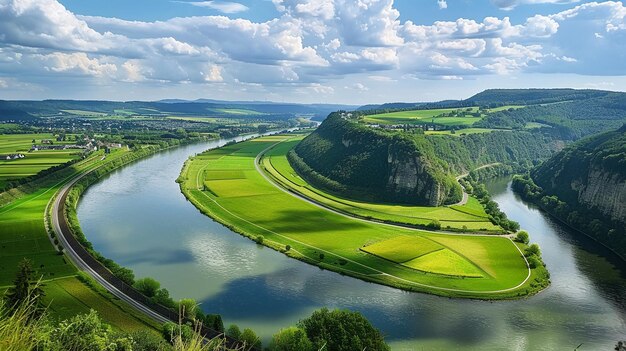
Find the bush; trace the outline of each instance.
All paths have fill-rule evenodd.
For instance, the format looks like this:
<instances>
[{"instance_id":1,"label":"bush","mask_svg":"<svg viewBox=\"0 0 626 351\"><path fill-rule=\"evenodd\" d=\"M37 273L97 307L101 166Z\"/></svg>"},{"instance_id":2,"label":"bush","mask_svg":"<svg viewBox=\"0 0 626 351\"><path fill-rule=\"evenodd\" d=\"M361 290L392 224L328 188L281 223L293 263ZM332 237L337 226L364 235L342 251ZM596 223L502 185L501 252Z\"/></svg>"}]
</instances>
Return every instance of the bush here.
<instances>
[{"instance_id":1,"label":"bush","mask_svg":"<svg viewBox=\"0 0 626 351\"><path fill-rule=\"evenodd\" d=\"M431 229L437 230L441 229L441 224L437 219L434 220L427 224L427 227Z\"/></svg>"},{"instance_id":2,"label":"bush","mask_svg":"<svg viewBox=\"0 0 626 351\"><path fill-rule=\"evenodd\" d=\"M248 328L245 328L241 334L240 340L244 342L246 346L247 346L254 348L261 349L262 344L260 338L256 335L254 331Z\"/></svg>"},{"instance_id":3,"label":"bush","mask_svg":"<svg viewBox=\"0 0 626 351\"><path fill-rule=\"evenodd\" d=\"M259 244L263 244L264 240L264 237L261 235L260 235L256 237L255 241Z\"/></svg>"},{"instance_id":4,"label":"bush","mask_svg":"<svg viewBox=\"0 0 626 351\"><path fill-rule=\"evenodd\" d=\"M308 338L305 331L303 329L295 327L289 327L291 328L284 329L273 335L269 348L270 351L313 351L313 344Z\"/></svg>"},{"instance_id":5,"label":"bush","mask_svg":"<svg viewBox=\"0 0 626 351\"><path fill-rule=\"evenodd\" d=\"M240 328L236 325L235 324L231 324L225 332L226 336L239 340L241 337L241 332Z\"/></svg>"},{"instance_id":6,"label":"bush","mask_svg":"<svg viewBox=\"0 0 626 351\"><path fill-rule=\"evenodd\" d=\"M148 277L137 280L133 286L139 291L146 296L151 298L155 296L157 292L160 288L160 283L154 279L149 277Z\"/></svg>"},{"instance_id":7,"label":"bush","mask_svg":"<svg viewBox=\"0 0 626 351\"><path fill-rule=\"evenodd\" d=\"M541 261L537 256L533 255L528 257L527 258L527 259L529 266L533 269L543 265Z\"/></svg>"},{"instance_id":8,"label":"bush","mask_svg":"<svg viewBox=\"0 0 626 351\"><path fill-rule=\"evenodd\" d=\"M195 300L193 299L182 299L179 304L180 314L183 318L188 318L195 319L198 306Z\"/></svg>"},{"instance_id":9,"label":"bush","mask_svg":"<svg viewBox=\"0 0 626 351\"><path fill-rule=\"evenodd\" d=\"M194 332L192 328L188 325L184 324L180 325L172 322L168 322L163 325L162 332L165 339L172 343L179 338L183 341L187 341L192 339Z\"/></svg>"},{"instance_id":10,"label":"bush","mask_svg":"<svg viewBox=\"0 0 626 351\"><path fill-rule=\"evenodd\" d=\"M290 251L291 250L291 246L290 245L286 245L285 247L285 251Z\"/></svg>"},{"instance_id":11,"label":"bush","mask_svg":"<svg viewBox=\"0 0 626 351\"><path fill-rule=\"evenodd\" d=\"M346 310L336 310L330 311L326 308L316 311L308 318L300 321L297 327L303 329L316 350L322 349L323 346L325 350L342 351L377 350L382 351L390 350L389 346L385 343L382 335L379 330L375 329L368 320L359 313Z\"/></svg>"},{"instance_id":12,"label":"bush","mask_svg":"<svg viewBox=\"0 0 626 351\"><path fill-rule=\"evenodd\" d=\"M538 244L534 243L535 244L532 244L525 249L525 256L528 257L529 257L534 255L539 257L541 256L541 252L540 248Z\"/></svg>"},{"instance_id":13,"label":"bush","mask_svg":"<svg viewBox=\"0 0 626 351\"><path fill-rule=\"evenodd\" d=\"M530 243L529 242L529 236L528 232L521 230L523 231L519 231L516 236L516 241L526 244Z\"/></svg>"}]
</instances>

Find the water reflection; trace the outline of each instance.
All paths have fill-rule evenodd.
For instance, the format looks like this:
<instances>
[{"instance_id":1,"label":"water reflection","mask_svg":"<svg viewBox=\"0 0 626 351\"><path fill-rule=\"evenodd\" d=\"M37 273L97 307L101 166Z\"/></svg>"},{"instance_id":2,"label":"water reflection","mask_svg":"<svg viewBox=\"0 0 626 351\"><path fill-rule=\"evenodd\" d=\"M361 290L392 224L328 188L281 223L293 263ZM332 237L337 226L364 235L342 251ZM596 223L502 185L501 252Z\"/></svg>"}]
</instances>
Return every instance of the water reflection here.
<instances>
[{"instance_id":1,"label":"water reflection","mask_svg":"<svg viewBox=\"0 0 626 351\"><path fill-rule=\"evenodd\" d=\"M266 340L279 329L308 316L313 310L325 306L358 310L383 331L395 350L444 349L458 348L482 350L572 349L582 342L589 349L608 349L626 334L624 308L626 281L624 271L598 247L578 239L534 208L520 201L507 187L508 179L492 182L489 187L501 208L531 233L532 240L540 244L552 276L553 285L538 295L524 300L491 302L451 299L402 291L343 276L308 265L256 244L234 233L203 215L185 199L174 181L187 157L217 143L181 147L152 157L115 172L88 190L80 204L78 214L85 233L96 249L105 255L133 269L138 277L149 276L156 278L177 298L192 297L201 302L204 311L222 314L226 322L253 328Z\"/></svg>"}]
</instances>

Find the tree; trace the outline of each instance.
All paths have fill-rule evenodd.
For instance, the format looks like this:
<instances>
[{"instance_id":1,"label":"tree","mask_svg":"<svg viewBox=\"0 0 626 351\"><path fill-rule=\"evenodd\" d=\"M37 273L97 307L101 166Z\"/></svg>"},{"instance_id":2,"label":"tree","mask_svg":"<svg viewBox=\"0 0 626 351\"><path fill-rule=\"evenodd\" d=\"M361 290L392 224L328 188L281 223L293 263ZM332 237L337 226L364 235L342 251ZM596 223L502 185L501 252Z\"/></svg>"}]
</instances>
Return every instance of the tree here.
<instances>
[{"instance_id":1,"label":"tree","mask_svg":"<svg viewBox=\"0 0 626 351\"><path fill-rule=\"evenodd\" d=\"M540 259L537 256L533 255L527 258L528 263L530 268L534 269L542 265L542 263Z\"/></svg>"},{"instance_id":2,"label":"tree","mask_svg":"<svg viewBox=\"0 0 626 351\"><path fill-rule=\"evenodd\" d=\"M528 232L522 230L517 233L516 238L517 241L522 243L527 244L529 243L529 236Z\"/></svg>"},{"instance_id":3,"label":"tree","mask_svg":"<svg viewBox=\"0 0 626 351\"><path fill-rule=\"evenodd\" d=\"M240 328L236 325L235 324L231 324L226 331L225 334L231 338L239 340L241 337L241 332Z\"/></svg>"},{"instance_id":4,"label":"tree","mask_svg":"<svg viewBox=\"0 0 626 351\"><path fill-rule=\"evenodd\" d=\"M308 338L305 331L303 329L295 327L292 327L280 330L279 332L273 335L269 348L272 351L313 351L313 344Z\"/></svg>"},{"instance_id":5,"label":"tree","mask_svg":"<svg viewBox=\"0 0 626 351\"><path fill-rule=\"evenodd\" d=\"M382 335L379 330L375 329L368 320L359 313L346 310L336 310L330 311L326 308L316 311L308 318L300 321L297 326L303 329L316 350L321 349L325 344L325 350L344 351L381 350L390 350L389 346L385 343Z\"/></svg>"},{"instance_id":6,"label":"tree","mask_svg":"<svg viewBox=\"0 0 626 351\"><path fill-rule=\"evenodd\" d=\"M161 350L163 351L168 350L168 345L164 338L147 329L142 329L137 331L133 332L128 335L133 339L132 350L135 351L150 351Z\"/></svg>"},{"instance_id":7,"label":"tree","mask_svg":"<svg viewBox=\"0 0 626 351\"><path fill-rule=\"evenodd\" d=\"M150 298L154 297L160 288L160 283L154 279L149 277L147 277L135 281L134 287L143 294Z\"/></svg>"},{"instance_id":8,"label":"tree","mask_svg":"<svg viewBox=\"0 0 626 351\"><path fill-rule=\"evenodd\" d=\"M541 255L541 251L539 245L535 243L534 243L525 249L525 256L529 257L534 255L539 257Z\"/></svg>"},{"instance_id":9,"label":"tree","mask_svg":"<svg viewBox=\"0 0 626 351\"><path fill-rule=\"evenodd\" d=\"M252 347L254 348L261 349L262 344L260 339L253 330L249 329L250 328L245 328L241 334L240 340L244 342L246 346Z\"/></svg>"},{"instance_id":10,"label":"tree","mask_svg":"<svg viewBox=\"0 0 626 351\"><path fill-rule=\"evenodd\" d=\"M203 320L203 324L207 327L219 332L223 333L224 331L224 327L222 319L220 315L218 314L208 314L204 316Z\"/></svg>"},{"instance_id":11,"label":"tree","mask_svg":"<svg viewBox=\"0 0 626 351\"><path fill-rule=\"evenodd\" d=\"M5 296L8 306L13 310L19 307L24 302L33 303L36 307L35 311L39 311L42 303L41 301L45 294L40 283L33 281L34 270L32 268L32 262L25 258L18 264L18 269L13 287L9 288Z\"/></svg>"},{"instance_id":12,"label":"tree","mask_svg":"<svg viewBox=\"0 0 626 351\"><path fill-rule=\"evenodd\" d=\"M68 320L63 321L51 332L50 343L55 346L49 349L56 350L80 351L82 350L105 351L114 350L118 351L132 350L132 338L118 335L112 331L111 327L101 321L97 314L93 309L88 314L80 314L75 316Z\"/></svg>"},{"instance_id":13,"label":"tree","mask_svg":"<svg viewBox=\"0 0 626 351\"><path fill-rule=\"evenodd\" d=\"M193 299L181 299L179 305L180 313L183 318L188 318L195 319L196 315L196 310L198 306L197 302Z\"/></svg>"}]
</instances>

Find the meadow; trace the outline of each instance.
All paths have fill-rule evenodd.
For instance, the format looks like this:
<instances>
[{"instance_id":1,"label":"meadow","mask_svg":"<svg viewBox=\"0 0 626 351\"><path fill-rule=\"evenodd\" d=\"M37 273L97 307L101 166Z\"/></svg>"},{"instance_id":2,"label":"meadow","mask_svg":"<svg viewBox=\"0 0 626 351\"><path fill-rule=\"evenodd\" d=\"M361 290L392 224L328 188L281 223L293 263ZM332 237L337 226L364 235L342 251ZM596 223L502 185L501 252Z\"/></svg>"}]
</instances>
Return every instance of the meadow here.
<instances>
[{"instance_id":1,"label":"meadow","mask_svg":"<svg viewBox=\"0 0 626 351\"><path fill-rule=\"evenodd\" d=\"M477 117L467 115L463 116L459 116L459 112L476 113L479 107L466 108L456 109L452 108L440 109L415 110L394 112L371 115L367 115L362 118L364 122L372 124L417 124L432 123L445 126L470 126L476 122L481 120L483 116ZM443 114L450 114L452 113L458 116L441 116Z\"/></svg>"},{"instance_id":2,"label":"meadow","mask_svg":"<svg viewBox=\"0 0 626 351\"><path fill-rule=\"evenodd\" d=\"M183 192L193 204L203 212L232 229L262 244L314 265L358 278L404 289L448 296L490 299L499 298L512 298L536 292L532 282L538 270L530 271L517 245L507 237L470 234L451 234L404 228L351 218L317 206L286 192L269 181L255 168L255 158L261 153L282 142L286 142L295 135L281 135L260 138L200 154L189 159L185 164L178 180ZM400 252L401 257L368 253L375 244L386 245L386 240L406 240L418 243L407 253ZM415 261L423 252L439 246L446 252Z\"/></svg>"},{"instance_id":3,"label":"meadow","mask_svg":"<svg viewBox=\"0 0 626 351\"><path fill-rule=\"evenodd\" d=\"M391 204L370 203L338 197L314 187L299 176L289 163L286 155L302 138L298 137L281 142L266 152L261 159L261 164L268 175L280 185L313 201L338 211L363 218L371 218L383 221L420 226L425 226L434 221L439 221L443 229L470 230L477 231L502 232L502 228L496 226L490 222L482 206L477 199L470 197L464 206L432 207Z\"/></svg>"},{"instance_id":4,"label":"meadow","mask_svg":"<svg viewBox=\"0 0 626 351\"><path fill-rule=\"evenodd\" d=\"M100 166L123 155L129 151L115 150L103 161L103 151L94 152L87 158L68 167L36 180L0 194L0 292L12 285L19 262L24 258L30 259L37 276L41 277L50 313L55 318L62 319L80 313L87 312L91 308L98 310L103 319L119 330L130 331L147 326L155 327L156 325L140 313L103 290L98 290L95 283L89 286L76 278L77 270L63 254L59 253L53 244L56 238L50 237L46 228L46 213L49 203L61 187L74 176Z\"/></svg>"},{"instance_id":5,"label":"meadow","mask_svg":"<svg viewBox=\"0 0 626 351\"><path fill-rule=\"evenodd\" d=\"M34 175L41 171L67 162L80 157L82 150L46 150L30 151L34 139L36 144L41 144L41 141L45 139L53 140L56 145L74 144L74 141L65 141L57 142L55 136L49 133L39 133L35 134L10 134L0 135L0 155L8 155L16 153L24 154L24 158L12 160L6 160L4 157L0 158L0 189L8 181ZM68 135L69 138L74 139L74 135Z\"/></svg>"}]
</instances>

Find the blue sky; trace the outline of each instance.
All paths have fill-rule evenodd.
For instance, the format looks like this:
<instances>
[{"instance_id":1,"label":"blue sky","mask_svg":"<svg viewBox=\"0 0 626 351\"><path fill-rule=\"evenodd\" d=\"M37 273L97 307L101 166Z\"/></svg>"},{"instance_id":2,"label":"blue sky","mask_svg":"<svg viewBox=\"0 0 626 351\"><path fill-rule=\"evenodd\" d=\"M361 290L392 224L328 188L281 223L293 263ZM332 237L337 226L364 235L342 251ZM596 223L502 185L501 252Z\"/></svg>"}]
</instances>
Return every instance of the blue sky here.
<instances>
[{"instance_id":1,"label":"blue sky","mask_svg":"<svg viewBox=\"0 0 626 351\"><path fill-rule=\"evenodd\" d=\"M52 98L138 100L156 100L164 98L207 98L363 104L397 101L428 101L466 97L488 88L566 87L626 90L626 8L621 1L541 0L243 0L236 1L106 0L0 0L0 99L41 99Z\"/></svg>"}]
</instances>

